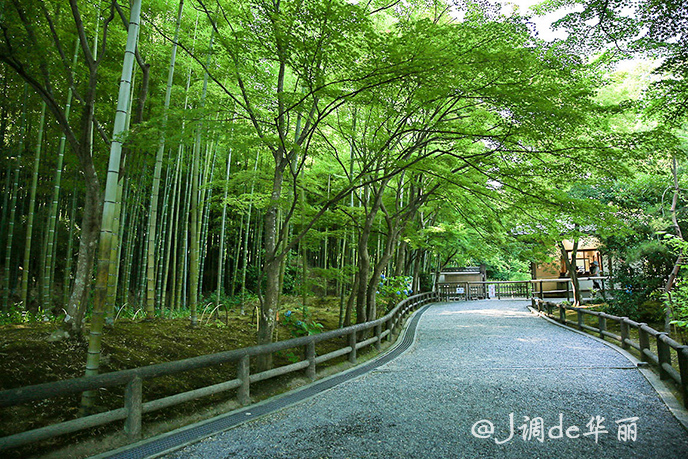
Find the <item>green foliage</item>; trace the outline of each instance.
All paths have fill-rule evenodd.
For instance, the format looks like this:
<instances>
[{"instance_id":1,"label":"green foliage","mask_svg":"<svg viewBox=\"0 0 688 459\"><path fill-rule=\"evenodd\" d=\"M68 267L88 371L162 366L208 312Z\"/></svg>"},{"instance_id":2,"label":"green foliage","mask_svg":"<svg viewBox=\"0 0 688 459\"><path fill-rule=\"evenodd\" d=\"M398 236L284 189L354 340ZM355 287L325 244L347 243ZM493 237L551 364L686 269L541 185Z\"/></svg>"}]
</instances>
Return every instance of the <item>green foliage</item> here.
<instances>
[{"instance_id":1,"label":"green foliage","mask_svg":"<svg viewBox=\"0 0 688 459\"><path fill-rule=\"evenodd\" d=\"M293 337L307 336L321 333L323 329L323 325L314 321L311 317L308 309L304 309L300 314L289 310L282 314L283 323L289 330Z\"/></svg>"},{"instance_id":2,"label":"green foliage","mask_svg":"<svg viewBox=\"0 0 688 459\"><path fill-rule=\"evenodd\" d=\"M669 293L663 294L664 305L671 308L672 312L672 319L671 324L673 324L679 332L681 338L684 343L688 343L688 279L685 277L676 278L674 289ZM668 246L677 251L684 253L688 248L688 242L676 237L667 236L665 239ZM685 268L681 268L678 275L685 274Z\"/></svg>"},{"instance_id":3,"label":"green foliage","mask_svg":"<svg viewBox=\"0 0 688 459\"><path fill-rule=\"evenodd\" d=\"M313 294L320 297L326 296L337 279L343 280L342 271L344 270L337 268L312 268L308 271L308 275L305 286L307 294Z\"/></svg>"},{"instance_id":4,"label":"green foliage","mask_svg":"<svg viewBox=\"0 0 688 459\"><path fill-rule=\"evenodd\" d=\"M14 306L10 307L8 311L3 311L0 315L0 325L4 325L28 323L51 322L60 323L64 316L60 315L55 316L51 310L44 310L40 307L35 311L27 310L22 308L18 305Z\"/></svg>"},{"instance_id":5,"label":"green foliage","mask_svg":"<svg viewBox=\"0 0 688 459\"><path fill-rule=\"evenodd\" d=\"M488 279L493 280L515 281L518 280L527 280L531 279L530 269L530 265L528 262L519 260L514 256L513 258L499 257L487 265L486 271Z\"/></svg>"},{"instance_id":6,"label":"green foliage","mask_svg":"<svg viewBox=\"0 0 688 459\"><path fill-rule=\"evenodd\" d=\"M126 304L119 307L115 306L115 316L114 320L125 319L136 320L134 319L145 317L145 314L142 308L138 308L130 307ZM188 317L188 310L187 315Z\"/></svg>"},{"instance_id":7,"label":"green foliage","mask_svg":"<svg viewBox=\"0 0 688 459\"><path fill-rule=\"evenodd\" d=\"M614 293L614 299L609 301L609 313L625 316L635 320L656 321L662 316L657 312L659 297L664 287L668 276L674 264L675 257L667 246L658 241L643 241L636 246L628 248L625 253L626 257L616 269L611 279L614 285L619 287Z\"/></svg>"},{"instance_id":8,"label":"green foliage","mask_svg":"<svg viewBox=\"0 0 688 459\"><path fill-rule=\"evenodd\" d=\"M221 291L219 297L219 303L225 305L229 310L233 309L237 309L241 306L242 300L241 295L237 295L233 296L228 295L223 291ZM209 303L214 304L218 304L218 298L217 291L214 291L207 295L201 303L205 304Z\"/></svg>"},{"instance_id":9,"label":"green foliage","mask_svg":"<svg viewBox=\"0 0 688 459\"><path fill-rule=\"evenodd\" d=\"M688 342L688 280L682 279L676 281L676 285L670 296L665 294L664 299L666 305L672 308L672 320L670 323L675 326L679 333L684 344Z\"/></svg>"},{"instance_id":10,"label":"green foliage","mask_svg":"<svg viewBox=\"0 0 688 459\"><path fill-rule=\"evenodd\" d=\"M384 305L384 311L388 312L395 307L398 303L412 294L412 278L406 276L386 277L382 274L376 293L376 302L381 305Z\"/></svg>"},{"instance_id":11,"label":"green foliage","mask_svg":"<svg viewBox=\"0 0 688 459\"><path fill-rule=\"evenodd\" d=\"M661 58L662 62L655 70L656 80L646 98L648 113L659 116L671 123L682 120L688 113L688 89L685 83L685 76L688 72L685 57L685 50L688 44L688 36L685 32L686 18L688 14L688 6L684 0L640 0L633 3L633 9L629 10L629 2L625 0L585 0L578 3L584 8L568 14L560 20L554 23L555 27L566 28L570 33L566 44L580 53L592 54L601 52L605 61L644 57L648 58ZM544 2L539 12L552 11L560 7L561 2Z\"/></svg>"},{"instance_id":12,"label":"green foliage","mask_svg":"<svg viewBox=\"0 0 688 459\"><path fill-rule=\"evenodd\" d=\"M454 21L433 2L406 2L403 8L389 8L385 1L355 2L345 0L221 1L218 9L186 3L179 42L186 52L178 51L169 112L162 114L163 70L168 66L174 9L163 2L151 2L144 13L153 27L142 29L138 51L152 70L143 120L132 119L132 131L124 138L129 152L123 191L120 297L140 294L145 235L138 232L150 209L153 154L164 134L166 143L161 200L158 225L174 238L158 243L158 277L169 281L165 294L185 283L191 154L203 155L203 199L209 199L203 289L214 292L201 305L219 302L231 309L239 307L240 297L214 297L220 222L226 220L224 266L247 269L246 290L252 295L267 289L260 265L275 254L263 249L266 211L275 205L279 215L278 250L288 251L281 293L327 294L337 280L348 294L356 265L349 259L371 203L365 199L381 189L382 208L373 216L371 252L376 241L382 252L386 238L398 233L409 249L405 270L414 256L426 272L439 265L486 263L493 279L517 279L527 276L527 263L542 255L561 234L562 221L593 225L613 234L606 246L635 269L632 252L649 251L636 259L655 259L647 241L669 226L661 214L666 175L653 170L633 184L616 179L628 172L627 157L676 150L676 140L662 132L633 135L647 75L635 75L631 86L622 75L613 76L608 88L597 93L605 80L599 68L560 44L547 45L532 37L522 17L505 18L485 2L471 3L463 21ZM83 100L88 79L82 51L74 69L69 69L63 56L76 39L75 23L56 0L11 2L0 21L7 32L0 40L0 58L8 64L2 98L7 121L19 120L23 81L10 64L15 61L36 81L49 81L56 101L65 101L68 88L74 86ZM111 23L98 77L96 107L99 131L109 132L126 30ZM387 311L411 293L407 277L384 279L377 298ZM80 2L87 37L104 28L94 2ZM64 168L82 203L85 188L76 162ZM305 317L288 325L296 332L307 334L318 328ZM72 259L63 241L58 248L58 274L62 273L61 259ZM46 161L40 177L46 188L55 166ZM175 304L166 315L189 316L175 294ZM212 73L206 99L201 100L204 69ZM420 278L422 291L432 289L432 273L423 273ZM34 87L28 114L30 127L36 124ZM6 131L7 147L17 143L19 128ZM281 190L273 189L274 172L286 172ZM84 103L74 104L73 125L84 116ZM138 309L121 308L120 317L138 317ZM137 68L136 94L143 96L144 85ZM621 235L624 225L608 223L612 213L630 230ZM10 153L0 158L3 168L11 170ZM231 158L229 179L220 165ZM615 0L606 4L617 10L624 1ZM24 147L28 151L34 135L28 133ZM100 154L94 169L106 169ZM200 126L200 151L193 147ZM644 292L634 304L642 305L648 298ZM637 285L630 273L622 281ZM225 275L224 286L238 280ZM308 235L292 245L303 230ZM45 142L57 142L57 132Z\"/></svg>"}]
</instances>

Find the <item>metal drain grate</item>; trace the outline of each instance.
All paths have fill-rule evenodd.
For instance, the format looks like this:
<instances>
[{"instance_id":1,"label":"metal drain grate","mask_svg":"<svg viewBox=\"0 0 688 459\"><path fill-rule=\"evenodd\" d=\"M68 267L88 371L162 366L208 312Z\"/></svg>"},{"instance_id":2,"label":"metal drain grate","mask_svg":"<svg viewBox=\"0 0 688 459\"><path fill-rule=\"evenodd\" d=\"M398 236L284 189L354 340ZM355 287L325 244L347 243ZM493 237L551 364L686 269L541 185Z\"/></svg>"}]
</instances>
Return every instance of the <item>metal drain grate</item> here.
<instances>
[{"instance_id":1,"label":"metal drain grate","mask_svg":"<svg viewBox=\"0 0 688 459\"><path fill-rule=\"evenodd\" d=\"M124 450L115 451L104 453L95 457L101 459L143 459L176 449L209 436L229 429L239 424L299 402L338 385L343 382L357 377L385 364L399 356L409 348L414 341L417 326L421 316L431 305L426 305L417 311L412 318L401 342L391 351L379 358L356 367L352 370L312 384L300 390L279 398L261 404L249 406L239 411L217 417L209 421L163 435L140 444L128 447Z\"/></svg>"}]
</instances>

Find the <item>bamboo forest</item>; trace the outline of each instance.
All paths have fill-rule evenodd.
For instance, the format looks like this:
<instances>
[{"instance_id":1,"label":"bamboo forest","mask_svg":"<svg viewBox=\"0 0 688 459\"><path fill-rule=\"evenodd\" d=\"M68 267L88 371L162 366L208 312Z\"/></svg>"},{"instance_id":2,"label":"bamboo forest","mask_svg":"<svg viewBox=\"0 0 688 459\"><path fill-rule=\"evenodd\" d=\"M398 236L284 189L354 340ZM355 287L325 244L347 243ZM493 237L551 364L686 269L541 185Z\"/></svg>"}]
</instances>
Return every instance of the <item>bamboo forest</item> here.
<instances>
[{"instance_id":1,"label":"bamboo forest","mask_svg":"<svg viewBox=\"0 0 688 459\"><path fill-rule=\"evenodd\" d=\"M624 286L605 310L664 327L688 339L688 283L682 291L686 225L685 168L688 145L688 8L682 0L557 0L508 2L469 0L0 0L0 336L1 390L99 374L320 333L380 319L404 299L436 290L442 271L451 267L480 267L490 281L518 281L534 278L534 266L558 259L564 240L579 242L594 236L610 286ZM52 406L53 419L69 419L100 410L107 403L106 391L83 390L76 401ZM263 371L300 358L299 352L256 355L250 370ZM29 331L34 344L12 351ZM184 354L169 350L185 342Z\"/></svg>"}]
</instances>

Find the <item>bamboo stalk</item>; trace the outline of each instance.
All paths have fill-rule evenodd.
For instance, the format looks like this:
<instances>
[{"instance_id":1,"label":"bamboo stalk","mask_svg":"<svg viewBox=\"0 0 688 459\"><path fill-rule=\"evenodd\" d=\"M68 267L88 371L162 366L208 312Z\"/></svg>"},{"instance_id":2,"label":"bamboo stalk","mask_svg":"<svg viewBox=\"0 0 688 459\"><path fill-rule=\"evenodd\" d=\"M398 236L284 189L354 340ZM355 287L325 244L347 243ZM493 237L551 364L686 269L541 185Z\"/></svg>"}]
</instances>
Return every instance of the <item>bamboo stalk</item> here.
<instances>
[{"instance_id":1,"label":"bamboo stalk","mask_svg":"<svg viewBox=\"0 0 688 459\"><path fill-rule=\"evenodd\" d=\"M113 241L113 228L122 146L121 135L126 127L126 119L129 108L129 102L135 50L138 39L141 5L141 0L134 0L131 6L127 44L124 58L117 109L113 131L104 199L102 223L100 237L99 257L97 269L94 304L89 335L89 345L85 376L95 375L99 372L101 345L105 311L107 307L106 301L110 256L110 251ZM95 393L87 390L82 397L82 411L86 412L90 411L94 404Z\"/></svg>"},{"instance_id":2,"label":"bamboo stalk","mask_svg":"<svg viewBox=\"0 0 688 459\"><path fill-rule=\"evenodd\" d=\"M216 299L216 306L219 306L222 292L222 280L225 258L225 250L224 243L226 226L227 206L228 188L231 169L232 149L230 148L229 150L225 175L224 191L223 195L222 208L221 231L220 230L218 272L217 278Z\"/></svg>"},{"instance_id":3,"label":"bamboo stalk","mask_svg":"<svg viewBox=\"0 0 688 459\"><path fill-rule=\"evenodd\" d=\"M206 169L205 177L202 182L204 185L202 188L203 191L200 202L205 204L203 208L202 222L200 238L201 243L200 248L201 255L200 256L199 281L198 294L201 295L203 290L203 276L207 254L208 244L209 216L210 212L210 200L212 196L212 188L209 189L207 185L212 177L212 172L215 168L216 150L214 147L214 142L211 142L208 148L209 152L212 151L212 160L210 163L210 167Z\"/></svg>"},{"instance_id":4,"label":"bamboo stalk","mask_svg":"<svg viewBox=\"0 0 688 459\"><path fill-rule=\"evenodd\" d=\"M168 112L170 104L172 87L174 75L175 63L182 17L184 0L180 0L178 8L175 31L169 66L167 84L164 102L164 108L160 139L155 161L150 207L150 215L147 236L147 281L146 314L148 318L154 318L156 277L155 268L155 249L157 225L158 203L163 159L165 147L165 131L168 119Z\"/></svg>"},{"instance_id":5,"label":"bamboo stalk","mask_svg":"<svg viewBox=\"0 0 688 459\"><path fill-rule=\"evenodd\" d=\"M72 194L72 201L69 222L68 245L67 244L66 260L63 284L63 294L62 307L66 306L69 300L71 288L71 275L73 260L74 224L76 215L77 201L77 195L74 191Z\"/></svg>"},{"instance_id":6,"label":"bamboo stalk","mask_svg":"<svg viewBox=\"0 0 688 459\"><path fill-rule=\"evenodd\" d=\"M249 205L244 239L242 272L241 293L241 303L240 312L242 315L246 312L244 307L246 291L246 279L248 263L249 235L251 220L251 216L253 204L253 199L255 187L255 177L252 179L250 197L251 195L251 201ZM254 169L254 176L257 171L259 159L259 154L257 151Z\"/></svg>"},{"instance_id":7,"label":"bamboo stalk","mask_svg":"<svg viewBox=\"0 0 688 459\"><path fill-rule=\"evenodd\" d=\"M163 290L164 279L167 274L167 269L165 265L165 260L168 253L169 244L167 243L167 239L169 220L168 216L169 210L169 201L172 193L171 186L171 163L169 161L165 175L165 191L163 199L161 220L160 225L161 229L160 242L160 246L158 250L156 285L156 301L160 306L162 312L165 307L165 294Z\"/></svg>"},{"instance_id":8,"label":"bamboo stalk","mask_svg":"<svg viewBox=\"0 0 688 459\"><path fill-rule=\"evenodd\" d=\"M5 255L4 278L3 301L2 306L4 311L9 310L9 294L12 284L11 259L13 244L14 228L16 216L17 201L19 188L19 178L21 163L21 158L24 147L26 132L26 115L28 96L28 86L25 82L20 132L20 139L18 147L18 152L15 158L15 166L13 174L14 179L11 192L9 221Z\"/></svg>"},{"instance_id":9,"label":"bamboo stalk","mask_svg":"<svg viewBox=\"0 0 688 459\"><path fill-rule=\"evenodd\" d=\"M50 291L54 274L55 259L53 255L56 248L56 240L57 218L59 197L61 189L61 182L66 144L66 134L63 132L60 138L58 149L58 154L55 169L55 176L51 203L48 215L46 244L45 245L45 257L43 265L43 270L42 301L44 305L50 304ZM69 120L71 111L71 105L73 97L73 91L71 85L68 90L64 114L66 120ZM80 39L77 37L72 62L72 70L76 66L80 44Z\"/></svg>"},{"instance_id":10,"label":"bamboo stalk","mask_svg":"<svg viewBox=\"0 0 688 459\"><path fill-rule=\"evenodd\" d=\"M26 227L26 232L22 278L21 293L21 302L24 308L28 306L27 302L28 296L30 265L30 259L32 243L32 239L34 216L39 170L42 149L43 137L45 126L45 121L46 105L44 101L41 105L41 113L40 117L38 137L36 142L35 153L28 212ZM49 307L48 303L43 307Z\"/></svg>"}]
</instances>

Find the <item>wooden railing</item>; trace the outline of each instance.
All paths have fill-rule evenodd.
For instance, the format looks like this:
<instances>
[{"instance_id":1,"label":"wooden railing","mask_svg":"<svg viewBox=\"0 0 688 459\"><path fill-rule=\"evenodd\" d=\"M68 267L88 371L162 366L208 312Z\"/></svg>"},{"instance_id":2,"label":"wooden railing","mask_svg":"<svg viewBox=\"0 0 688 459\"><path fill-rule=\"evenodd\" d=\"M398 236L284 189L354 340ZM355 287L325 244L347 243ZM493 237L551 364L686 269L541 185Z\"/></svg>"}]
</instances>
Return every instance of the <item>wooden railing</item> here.
<instances>
[{"instance_id":1,"label":"wooden railing","mask_svg":"<svg viewBox=\"0 0 688 459\"><path fill-rule=\"evenodd\" d=\"M565 325L572 325L581 330L586 330L599 335L601 339L610 338L620 343L621 347L626 350L633 348L639 352L641 360L656 367L662 380L673 380L679 387L683 398L684 406L688 409L688 346L680 344L671 338L664 332L660 332L650 327L645 323L640 323L625 317L620 317L597 311L567 306L560 303L547 302L533 297L532 302L534 309L553 318ZM610 332L607 328L610 321L619 324L620 335ZM597 326L592 326L585 323L585 316L596 317ZM576 321L568 320L566 311L576 311ZM674 351L679 368L678 372L672 365L672 351ZM638 332L638 341L631 339L630 330L635 328ZM650 347L651 340L655 340L657 351L656 355Z\"/></svg>"},{"instance_id":2,"label":"wooden railing","mask_svg":"<svg viewBox=\"0 0 688 459\"><path fill-rule=\"evenodd\" d=\"M0 407L8 407L29 402L117 386L125 386L124 407L0 438L0 450L7 449L124 419L124 430L132 441L140 436L142 414L165 408L203 397L235 389L240 405L250 404L250 384L301 370L312 380L316 379L316 366L337 357L346 356L351 363L356 363L358 349L373 345L380 351L383 338L391 339L400 326L405 315L423 305L438 300L438 294L431 292L412 296L402 301L391 311L380 319L318 334L262 345L109 373L54 382L7 390L0 392ZM220 365L227 363L236 363L237 375L235 379L154 400L143 402L142 389L144 380ZM254 374L250 374L250 359L292 348L304 348L305 359L297 362ZM347 345L323 355L316 355L315 345L319 343L347 336ZM359 341L360 336L370 336Z\"/></svg>"},{"instance_id":3,"label":"wooden railing","mask_svg":"<svg viewBox=\"0 0 688 459\"><path fill-rule=\"evenodd\" d=\"M573 291L570 278L557 278L555 279L538 279L519 281L490 281L480 282L474 281L442 283L437 284L437 291L447 300L469 300L491 298L529 298L537 296L544 300L546 295L553 295L565 297L570 300ZM607 277L581 277L579 282L594 281L599 282L602 295L606 293L605 281L609 281ZM553 289L545 289L546 284L556 283L558 285ZM590 291L586 287L583 291Z\"/></svg>"}]
</instances>

